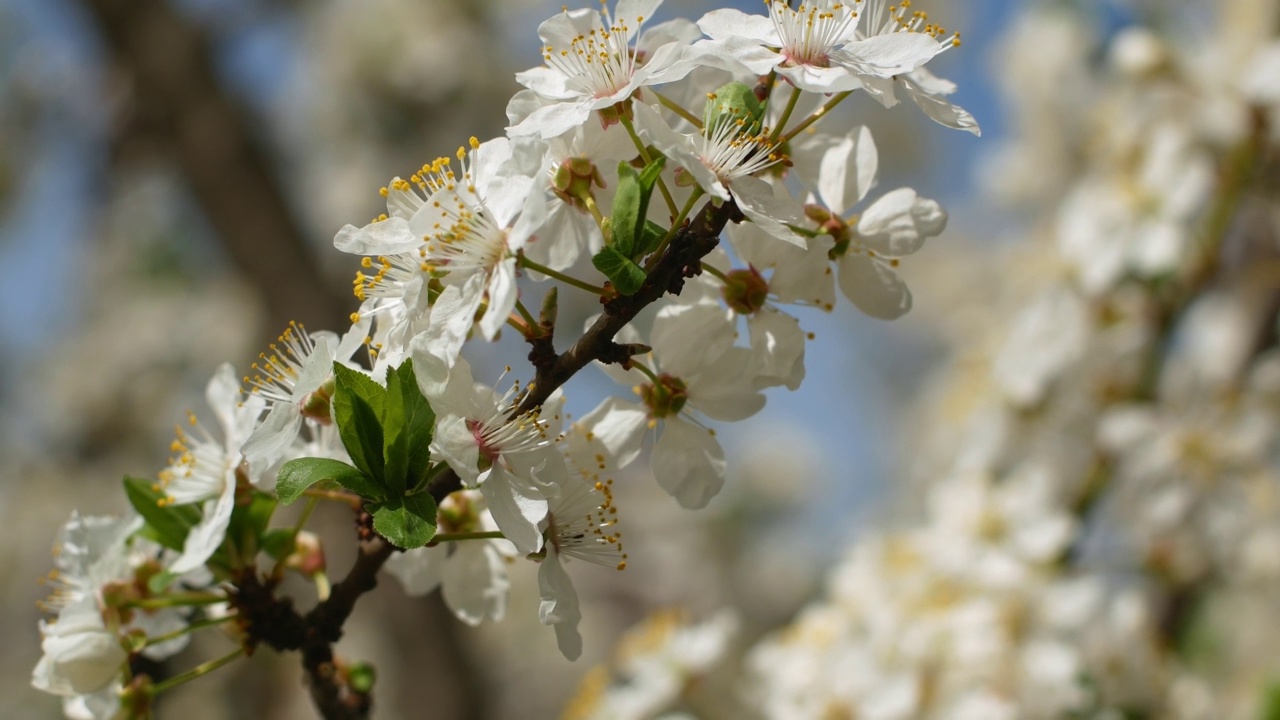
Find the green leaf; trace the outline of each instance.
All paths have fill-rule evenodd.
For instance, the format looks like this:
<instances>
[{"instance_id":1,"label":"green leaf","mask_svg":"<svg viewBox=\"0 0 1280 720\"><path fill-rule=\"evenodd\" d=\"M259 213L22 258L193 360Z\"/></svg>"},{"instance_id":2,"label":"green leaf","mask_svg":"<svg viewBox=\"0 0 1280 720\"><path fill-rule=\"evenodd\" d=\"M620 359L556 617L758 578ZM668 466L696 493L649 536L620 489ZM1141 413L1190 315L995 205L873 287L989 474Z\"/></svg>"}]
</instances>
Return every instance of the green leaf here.
<instances>
[{"instance_id":1,"label":"green leaf","mask_svg":"<svg viewBox=\"0 0 1280 720\"><path fill-rule=\"evenodd\" d=\"M358 469L335 459L313 457L295 459L285 463L278 474L276 491L281 503L287 505L297 500L306 489L321 481L332 481L363 498L379 501L387 496L380 485Z\"/></svg>"},{"instance_id":2,"label":"green leaf","mask_svg":"<svg viewBox=\"0 0 1280 720\"><path fill-rule=\"evenodd\" d=\"M430 459L429 447L436 415L419 389L411 362L407 360L398 368L387 371L387 398L383 417L385 474L384 481L389 497L404 495L406 488L413 488L426 473Z\"/></svg>"},{"instance_id":3,"label":"green leaf","mask_svg":"<svg viewBox=\"0 0 1280 720\"><path fill-rule=\"evenodd\" d=\"M630 259L611 246L604 246L601 251L592 258L593 265L609 278L620 294L629 296L638 291L645 281L646 276L643 270Z\"/></svg>"},{"instance_id":4,"label":"green leaf","mask_svg":"<svg viewBox=\"0 0 1280 720\"><path fill-rule=\"evenodd\" d=\"M655 251L662 240L666 236L667 230L660 225L652 221L647 220L645 224L639 240L637 250L634 256L636 258L641 258L650 254Z\"/></svg>"},{"instance_id":5,"label":"green leaf","mask_svg":"<svg viewBox=\"0 0 1280 720\"><path fill-rule=\"evenodd\" d=\"M355 466L381 485L384 471L382 418L387 394L386 389L360 371L348 368L336 361L334 365L336 382L333 411L342 441Z\"/></svg>"},{"instance_id":6,"label":"green leaf","mask_svg":"<svg viewBox=\"0 0 1280 720\"><path fill-rule=\"evenodd\" d=\"M648 222L647 217L648 207L655 185L659 179L666 160L665 156L658 156L642 170L638 178L641 192L641 200L637 220L635 225L636 245L629 257L634 259L643 256L641 239Z\"/></svg>"},{"instance_id":7,"label":"green leaf","mask_svg":"<svg viewBox=\"0 0 1280 720\"><path fill-rule=\"evenodd\" d=\"M643 217L645 202L642 191L640 179L635 170L629 163L624 161L618 164L618 186L615 192L612 208L611 221L613 240L611 247L625 257L630 258L635 248L636 231L639 219Z\"/></svg>"},{"instance_id":8,"label":"green leaf","mask_svg":"<svg viewBox=\"0 0 1280 720\"><path fill-rule=\"evenodd\" d=\"M1259 720L1280 720L1280 682L1273 681L1266 684L1263 694L1263 698L1259 708Z\"/></svg>"},{"instance_id":9,"label":"green leaf","mask_svg":"<svg viewBox=\"0 0 1280 720\"><path fill-rule=\"evenodd\" d=\"M436 504L430 494L425 492L397 498L391 498L387 502L376 504L372 509L374 529L394 545L403 549L410 549L423 546L434 537L436 530Z\"/></svg>"},{"instance_id":10,"label":"green leaf","mask_svg":"<svg viewBox=\"0 0 1280 720\"><path fill-rule=\"evenodd\" d=\"M193 505L169 505L161 506L161 500L167 498L156 481L133 477L125 476L124 483L127 498L131 504L147 523L147 530L143 534L166 547L180 551L183 549L186 537L192 527L198 523L201 518L201 511Z\"/></svg>"}]
</instances>

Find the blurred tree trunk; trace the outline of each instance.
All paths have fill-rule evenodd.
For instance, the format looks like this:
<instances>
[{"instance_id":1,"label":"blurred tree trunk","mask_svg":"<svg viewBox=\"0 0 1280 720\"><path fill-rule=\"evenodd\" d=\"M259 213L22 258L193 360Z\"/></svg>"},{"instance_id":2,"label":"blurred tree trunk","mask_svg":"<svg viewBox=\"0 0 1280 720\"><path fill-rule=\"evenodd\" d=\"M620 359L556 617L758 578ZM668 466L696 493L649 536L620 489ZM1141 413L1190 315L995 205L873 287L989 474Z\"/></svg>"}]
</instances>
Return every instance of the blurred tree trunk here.
<instances>
[{"instance_id":1,"label":"blurred tree trunk","mask_svg":"<svg viewBox=\"0 0 1280 720\"><path fill-rule=\"evenodd\" d=\"M290 319L319 328L341 327L354 304L324 281L300 225L292 213L266 153L251 130L253 126L244 108L219 85L206 36L162 0L82 0L98 27L117 72L123 77L129 89L115 122L117 147L138 133L159 146L179 167L230 260L262 294L272 333L282 330Z\"/></svg>"},{"instance_id":2,"label":"blurred tree trunk","mask_svg":"<svg viewBox=\"0 0 1280 720\"><path fill-rule=\"evenodd\" d=\"M258 288L274 335L291 319L319 328L343 328L355 302L324 279L299 223L290 208L268 155L251 129L253 124L245 108L223 89L216 76L207 36L163 0L81 0L96 24L117 73L126 81L129 92L115 125L117 149L138 138L155 145L179 167L231 262ZM437 596L424 603L406 602L393 583L381 597L369 598L401 648L400 661L414 680L394 697L376 697L385 716L418 716L429 706L432 718L484 718L484 692L459 638L457 623ZM238 713L253 705L266 718L277 706L273 697L238 698ZM293 692L302 669L295 663L292 677L278 678ZM281 691L269 682L261 686L264 693Z\"/></svg>"}]
</instances>

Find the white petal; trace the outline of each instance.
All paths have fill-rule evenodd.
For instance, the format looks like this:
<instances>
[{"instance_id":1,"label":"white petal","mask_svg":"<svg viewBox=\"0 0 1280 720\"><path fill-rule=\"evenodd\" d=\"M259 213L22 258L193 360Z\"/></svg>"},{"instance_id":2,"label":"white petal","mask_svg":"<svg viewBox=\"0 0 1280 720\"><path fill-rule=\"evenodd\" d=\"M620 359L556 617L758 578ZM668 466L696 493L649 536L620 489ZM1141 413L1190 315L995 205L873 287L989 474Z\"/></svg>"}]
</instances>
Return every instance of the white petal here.
<instances>
[{"instance_id":1,"label":"white petal","mask_svg":"<svg viewBox=\"0 0 1280 720\"><path fill-rule=\"evenodd\" d=\"M218 549L224 540L234 507L235 495L235 480L232 474L228 473L224 481L224 487L216 501L205 502L203 509L204 515L198 523L192 527L186 538L181 556L168 568L173 574L181 574L192 571L202 566Z\"/></svg>"},{"instance_id":2,"label":"white petal","mask_svg":"<svg viewBox=\"0 0 1280 720\"><path fill-rule=\"evenodd\" d=\"M744 347L732 347L700 374L688 379L689 401L697 410L715 419L726 421L736 421L744 419L758 412L765 405L765 398L758 390L753 352Z\"/></svg>"},{"instance_id":3,"label":"white petal","mask_svg":"<svg viewBox=\"0 0 1280 720\"><path fill-rule=\"evenodd\" d=\"M580 444L592 449L583 453L592 457L602 449L610 468L621 469L633 462L641 451L648 420L646 411L643 406L610 396L573 425L573 432L567 437L571 449Z\"/></svg>"},{"instance_id":4,"label":"white petal","mask_svg":"<svg viewBox=\"0 0 1280 720\"><path fill-rule=\"evenodd\" d=\"M495 522L506 538L514 544L519 552L526 554L537 552L542 548L543 536L537 525L546 517L548 504L546 499L532 483L506 471L499 465L495 465L479 485Z\"/></svg>"},{"instance_id":5,"label":"white petal","mask_svg":"<svg viewBox=\"0 0 1280 720\"><path fill-rule=\"evenodd\" d=\"M685 379L703 370L734 343L735 327L730 311L718 305L672 303L662 308L655 319L650 335L650 342L661 362L664 371Z\"/></svg>"},{"instance_id":6,"label":"white petal","mask_svg":"<svg viewBox=\"0 0 1280 720\"><path fill-rule=\"evenodd\" d=\"M805 375L804 360L805 345L807 338L797 319L784 313L766 308L749 317L748 324L752 348L756 355L756 382L758 387L782 385L791 390L797 390Z\"/></svg>"},{"instance_id":7,"label":"white petal","mask_svg":"<svg viewBox=\"0 0 1280 720\"><path fill-rule=\"evenodd\" d=\"M698 27L709 37L715 39L742 38L761 45L779 45L781 41L771 20L764 15L750 15L736 9L718 9L707 13L697 21Z\"/></svg>"},{"instance_id":8,"label":"white petal","mask_svg":"<svg viewBox=\"0 0 1280 720\"><path fill-rule=\"evenodd\" d=\"M772 187L766 182L756 177L742 177L734 180L730 189L739 208L751 221L771 236L801 248L806 248L805 240L792 231L786 224L799 222L800 218L799 205L789 198L780 198L775 195Z\"/></svg>"},{"instance_id":9,"label":"white petal","mask_svg":"<svg viewBox=\"0 0 1280 720\"><path fill-rule=\"evenodd\" d=\"M444 562L443 587L443 598L457 617L468 625L477 626L485 619L500 620L504 615L509 582L503 560L488 541L464 541L457 543L453 554Z\"/></svg>"},{"instance_id":10,"label":"white petal","mask_svg":"<svg viewBox=\"0 0 1280 720\"><path fill-rule=\"evenodd\" d=\"M421 547L394 553L383 566L400 582L407 596L419 596L427 594L440 585L443 574L444 563L447 547Z\"/></svg>"},{"instance_id":11,"label":"white petal","mask_svg":"<svg viewBox=\"0 0 1280 720\"><path fill-rule=\"evenodd\" d=\"M847 136L836 139L833 144L827 144L819 164L817 187L819 195L828 208L837 214L843 214L863 199L874 183L878 167L878 152L869 129L864 126L855 129Z\"/></svg>"},{"instance_id":12,"label":"white petal","mask_svg":"<svg viewBox=\"0 0 1280 720\"><path fill-rule=\"evenodd\" d=\"M515 258L509 257L500 262L492 271L488 284L488 306L479 324L483 336L491 341L503 325L514 308L518 293L515 275Z\"/></svg>"},{"instance_id":13,"label":"white petal","mask_svg":"<svg viewBox=\"0 0 1280 720\"><path fill-rule=\"evenodd\" d=\"M359 228L349 225L344 226L335 236L334 243L336 249L348 253L367 256L393 255L416 250L423 244L422 236L411 231L407 220L397 217L391 217Z\"/></svg>"},{"instance_id":14,"label":"white petal","mask_svg":"<svg viewBox=\"0 0 1280 720\"><path fill-rule=\"evenodd\" d=\"M944 126L969 132L976 136L981 136L981 130L975 118L967 111L935 94L917 89L913 83L905 82L904 88L909 96L926 115L936 122ZM921 69L915 73L925 72Z\"/></svg>"},{"instance_id":15,"label":"white petal","mask_svg":"<svg viewBox=\"0 0 1280 720\"><path fill-rule=\"evenodd\" d=\"M913 71L946 48L929 34L910 32L894 32L851 43L833 56L836 60L851 65L859 72L883 78L887 78Z\"/></svg>"},{"instance_id":16,"label":"white petal","mask_svg":"<svg viewBox=\"0 0 1280 720\"><path fill-rule=\"evenodd\" d=\"M711 431L676 417L665 420L651 457L651 466L657 483L687 509L699 509L705 507L724 485L725 453Z\"/></svg>"},{"instance_id":17,"label":"white petal","mask_svg":"<svg viewBox=\"0 0 1280 720\"><path fill-rule=\"evenodd\" d=\"M578 627L581 617L577 594L555 551L550 549L545 560L540 564L538 576L541 601L539 611L539 619L545 625L554 625L558 646L564 656L571 661L581 656L582 642Z\"/></svg>"},{"instance_id":18,"label":"white petal","mask_svg":"<svg viewBox=\"0 0 1280 720\"><path fill-rule=\"evenodd\" d=\"M270 468L281 458L297 438L303 423L302 415L297 405L293 403L278 402L272 408L261 425L256 428L240 449L251 468L251 474L256 476Z\"/></svg>"},{"instance_id":19,"label":"white petal","mask_svg":"<svg viewBox=\"0 0 1280 720\"><path fill-rule=\"evenodd\" d=\"M910 310L912 303L910 291L898 275L885 263L850 251L840 258L838 279L841 290L849 300L863 312L871 317L888 320L896 319Z\"/></svg>"},{"instance_id":20,"label":"white petal","mask_svg":"<svg viewBox=\"0 0 1280 720\"><path fill-rule=\"evenodd\" d=\"M948 215L935 201L919 197L913 189L900 187L878 199L862 214L856 227L860 242L878 254L891 257L900 257L914 252L921 247L926 239L940 234L945 228Z\"/></svg>"},{"instance_id":21,"label":"white petal","mask_svg":"<svg viewBox=\"0 0 1280 720\"><path fill-rule=\"evenodd\" d=\"M430 447L432 453L446 462L458 475L464 486L473 487L478 483L480 473L478 469L479 453L478 443L465 418L457 415L444 415L438 419Z\"/></svg>"}]
</instances>

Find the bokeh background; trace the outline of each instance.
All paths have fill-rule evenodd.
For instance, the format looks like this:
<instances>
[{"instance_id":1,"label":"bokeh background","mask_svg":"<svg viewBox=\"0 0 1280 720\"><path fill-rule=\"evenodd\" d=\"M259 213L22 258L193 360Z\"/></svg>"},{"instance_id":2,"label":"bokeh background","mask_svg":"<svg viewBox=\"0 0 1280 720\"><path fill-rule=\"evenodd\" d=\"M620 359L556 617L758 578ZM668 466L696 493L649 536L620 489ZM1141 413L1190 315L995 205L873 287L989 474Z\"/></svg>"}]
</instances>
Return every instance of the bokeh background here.
<instances>
[{"instance_id":1,"label":"bokeh background","mask_svg":"<svg viewBox=\"0 0 1280 720\"><path fill-rule=\"evenodd\" d=\"M337 329L357 303L348 291L356 263L330 246L337 227L365 222L380 211L379 186L466 141L501 134L516 71L539 63L536 25L561 7L553 0L0 0L0 537L0 718L59 718L58 702L29 688L28 676L39 655L38 610L54 532L74 506L86 513L123 512L122 474L150 475L163 466L173 423L201 404L204 382L224 359L243 369L290 320ZM1029 209L986 202L1002 178L992 175L1012 115L1000 89L1035 65L1012 66L1002 51L1030 0L949 0L928 8L935 19L963 32L965 44L929 66L961 85L955 99L982 124L982 139L934 126L918 111L889 113L862 101L851 111L872 128L880 149L882 191L907 183L952 211L951 228L905 268L915 287L915 310L892 325L869 320L848 308L799 315L816 337L808 348L808 378L799 392L772 391L765 411L721 435L730 451L730 482L706 512L686 513L644 477L624 478L618 495L633 562L624 574L583 567L574 575L584 597L585 657L572 664L558 656L551 632L537 624L533 568L516 565L508 619L474 631L452 620L436 597L407 599L391 579L361 603L339 652L377 664L379 718L553 718L626 627L657 611L673 607L695 619L727 605L738 608L747 640L786 621L816 590L822 573L850 540L901 498L890 491L909 457L916 424L907 412L942 353L948 320L967 311L946 284L973 281L945 273L949 257L991 251L1025 219ZM184 688L160 705L160 718L312 718L295 658L258 657ZM1192 26L1211 3L1107 2L1043 3L1071 6L1084 21L1065 32L1044 31L1045 42L1080 43L1084 53L1138 18ZM348 516L320 517L335 575L349 563ZM571 408L583 412L613 386L590 369L570 386ZM510 362L517 377L527 375L517 337L473 358L492 371ZM656 20L697 16L724 3L668 0ZM728 3L754 12L757 2Z\"/></svg>"}]
</instances>

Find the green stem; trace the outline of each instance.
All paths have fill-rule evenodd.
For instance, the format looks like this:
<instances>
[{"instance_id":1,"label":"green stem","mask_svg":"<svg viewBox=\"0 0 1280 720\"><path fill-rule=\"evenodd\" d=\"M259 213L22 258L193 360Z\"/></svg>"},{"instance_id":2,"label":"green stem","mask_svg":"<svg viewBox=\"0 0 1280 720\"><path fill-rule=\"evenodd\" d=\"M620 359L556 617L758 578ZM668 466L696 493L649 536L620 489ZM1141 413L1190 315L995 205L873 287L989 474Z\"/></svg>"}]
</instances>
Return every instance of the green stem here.
<instances>
[{"instance_id":1,"label":"green stem","mask_svg":"<svg viewBox=\"0 0 1280 720\"><path fill-rule=\"evenodd\" d=\"M552 269L529 259L522 254L517 258L520 266L543 274L569 285L597 295L605 294L604 288L596 286Z\"/></svg>"},{"instance_id":2,"label":"green stem","mask_svg":"<svg viewBox=\"0 0 1280 720\"><path fill-rule=\"evenodd\" d=\"M671 226L651 255L645 267L646 271L651 270L663 253L680 228L691 211L694 205L705 193L700 187L695 187L685 205L674 220Z\"/></svg>"},{"instance_id":3,"label":"green stem","mask_svg":"<svg viewBox=\"0 0 1280 720\"><path fill-rule=\"evenodd\" d=\"M537 321L519 299L517 299L515 305L516 309L528 325L529 331L532 332L538 332L539 324Z\"/></svg>"},{"instance_id":4,"label":"green stem","mask_svg":"<svg viewBox=\"0 0 1280 720\"><path fill-rule=\"evenodd\" d=\"M227 601L227 597L221 594L199 593L182 593L152 598L145 598L124 602L121 607L148 610L158 610L181 606L201 606L219 604Z\"/></svg>"},{"instance_id":5,"label":"green stem","mask_svg":"<svg viewBox=\"0 0 1280 720\"><path fill-rule=\"evenodd\" d=\"M296 540L298 534L302 531L318 504L321 498L310 496L303 508L301 513L292 530L291 537ZM286 554L277 559L271 574L275 577L282 577L285 565L290 554Z\"/></svg>"},{"instance_id":6,"label":"green stem","mask_svg":"<svg viewBox=\"0 0 1280 720\"><path fill-rule=\"evenodd\" d=\"M792 91L782 115L773 131L770 135L769 140L771 144L776 143L798 102L800 95L800 90L793 86ZM791 138L788 135L787 139Z\"/></svg>"},{"instance_id":7,"label":"green stem","mask_svg":"<svg viewBox=\"0 0 1280 720\"><path fill-rule=\"evenodd\" d=\"M630 118L620 114L620 121L627 130L638 150L639 154L647 166L653 162L652 158L647 148L639 137ZM661 192L668 207L670 215L674 218L677 214L677 207L672 195L661 177L657 181L658 188Z\"/></svg>"},{"instance_id":8,"label":"green stem","mask_svg":"<svg viewBox=\"0 0 1280 720\"><path fill-rule=\"evenodd\" d=\"M640 371L648 377L652 382L657 383L659 380L656 374L649 368L647 366L632 359L629 362L629 366Z\"/></svg>"},{"instance_id":9,"label":"green stem","mask_svg":"<svg viewBox=\"0 0 1280 720\"><path fill-rule=\"evenodd\" d=\"M702 120L672 100L660 93L652 93L656 96L661 104L689 122L700 130L703 128Z\"/></svg>"},{"instance_id":10,"label":"green stem","mask_svg":"<svg viewBox=\"0 0 1280 720\"><path fill-rule=\"evenodd\" d=\"M195 632L210 627L216 626L236 619L236 615L228 615L223 617L206 619L191 624L181 629L153 637L148 637L146 641L145 647L157 645L182 636L186 634Z\"/></svg>"},{"instance_id":11,"label":"green stem","mask_svg":"<svg viewBox=\"0 0 1280 720\"><path fill-rule=\"evenodd\" d=\"M468 540L501 539L506 539L501 531L482 531L477 532L442 533L435 535L432 539L432 543L461 541Z\"/></svg>"},{"instance_id":12,"label":"green stem","mask_svg":"<svg viewBox=\"0 0 1280 720\"><path fill-rule=\"evenodd\" d=\"M722 272L713 266L705 262L701 263L701 270L714 276L725 282L729 282L726 274Z\"/></svg>"},{"instance_id":13,"label":"green stem","mask_svg":"<svg viewBox=\"0 0 1280 720\"><path fill-rule=\"evenodd\" d=\"M242 647L227 655L204 663L188 671L158 683L153 686L151 690L152 696L157 695L183 683L193 680L208 674L232 662L245 654L246 650Z\"/></svg>"},{"instance_id":14,"label":"green stem","mask_svg":"<svg viewBox=\"0 0 1280 720\"><path fill-rule=\"evenodd\" d=\"M852 91L847 91L838 94L818 109L811 115L782 137L781 141L786 142L790 140L826 115L832 109L847 97L852 94Z\"/></svg>"},{"instance_id":15,"label":"green stem","mask_svg":"<svg viewBox=\"0 0 1280 720\"><path fill-rule=\"evenodd\" d=\"M314 488L309 488L303 491L303 496L320 500L340 502L358 509L362 502L360 497L350 492L338 490L329 490Z\"/></svg>"}]
</instances>

